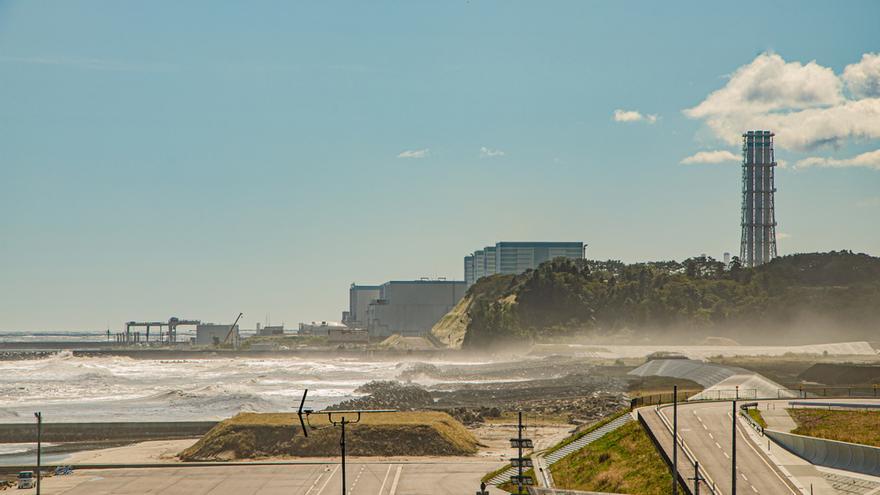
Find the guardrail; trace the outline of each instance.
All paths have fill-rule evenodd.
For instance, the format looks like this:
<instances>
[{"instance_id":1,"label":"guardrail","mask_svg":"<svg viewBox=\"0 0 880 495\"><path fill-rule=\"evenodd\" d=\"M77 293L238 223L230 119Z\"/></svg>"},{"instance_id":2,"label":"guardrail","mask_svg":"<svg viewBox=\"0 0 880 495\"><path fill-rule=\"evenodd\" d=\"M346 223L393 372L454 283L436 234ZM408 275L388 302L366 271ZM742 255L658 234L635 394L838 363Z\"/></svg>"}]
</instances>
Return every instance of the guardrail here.
<instances>
[{"instance_id":1,"label":"guardrail","mask_svg":"<svg viewBox=\"0 0 880 495\"><path fill-rule=\"evenodd\" d=\"M775 395L765 396L759 396L757 389L721 389L705 391L679 391L679 402L687 401L687 396L701 394L702 398L697 400L703 401L726 400L761 400L784 399L833 398L880 398L880 384L871 386L851 387L805 387L777 389ZM673 403L673 393L667 393L651 394L630 398L630 410L641 407L653 405L669 404Z\"/></svg>"},{"instance_id":2,"label":"guardrail","mask_svg":"<svg viewBox=\"0 0 880 495\"><path fill-rule=\"evenodd\" d=\"M649 426L640 411L637 415L638 420L666 464L671 468L672 462L659 440ZM715 483L704 470L700 474L704 482L704 486L714 495L718 494ZM679 435L679 445L693 467L696 465L695 457L683 440ZM693 491L688 481L680 470L676 470L678 477L678 482L690 495L694 495ZM672 435L672 427L664 416L659 412L659 405L653 409L670 433Z\"/></svg>"}]
</instances>

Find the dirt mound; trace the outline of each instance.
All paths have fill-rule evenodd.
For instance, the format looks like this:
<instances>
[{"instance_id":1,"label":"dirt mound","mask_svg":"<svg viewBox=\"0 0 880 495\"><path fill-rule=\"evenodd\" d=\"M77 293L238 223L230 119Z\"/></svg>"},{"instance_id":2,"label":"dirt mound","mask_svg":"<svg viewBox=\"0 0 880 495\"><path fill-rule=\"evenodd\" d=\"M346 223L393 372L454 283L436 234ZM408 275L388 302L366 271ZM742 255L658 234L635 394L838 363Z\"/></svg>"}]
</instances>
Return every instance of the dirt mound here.
<instances>
[{"instance_id":1,"label":"dirt mound","mask_svg":"<svg viewBox=\"0 0 880 495\"><path fill-rule=\"evenodd\" d=\"M304 438L296 414L272 414L242 413L217 425L193 446L180 453L180 459L186 461L214 461L276 457L326 457L339 455L339 430L328 423L326 414L312 415L309 436ZM359 423L347 425L347 453L354 456L450 456L474 454L477 450L477 440L461 424L445 412L423 412L382 413L364 415ZM355 419L354 415L347 415L348 419Z\"/></svg>"}]
</instances>

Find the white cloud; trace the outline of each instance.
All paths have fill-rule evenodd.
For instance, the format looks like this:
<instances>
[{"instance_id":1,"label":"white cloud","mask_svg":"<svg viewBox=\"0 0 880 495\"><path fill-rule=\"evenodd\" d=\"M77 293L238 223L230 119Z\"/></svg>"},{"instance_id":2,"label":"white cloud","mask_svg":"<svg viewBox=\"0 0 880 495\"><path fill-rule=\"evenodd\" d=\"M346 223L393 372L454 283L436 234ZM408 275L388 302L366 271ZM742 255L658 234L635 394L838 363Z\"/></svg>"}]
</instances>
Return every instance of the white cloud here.
<instances>
[{"instance_id":1,"label":"white cloud","mask_svg":"<svg viewBox=\"0 0 880 495\"><path fill-rule=\"evenodd\" d=\"M854 157L843 159L838 159L827 157L811 157L803 159L797 162L795 168L823 167L830 168L861 167L880 170L880 149L860 154Z\"/></svg>"},{"instance_id":2,"label":"white cloud","mask_svg":"<svg viewBox=\"0 0 880 495\"><path fill-rule=\"evenodd\" d=\"M850 92L857 97L880 97L880 53L867 53L862 56L861 62L846 66L843 73L842 78Z\"/></svg>"},{"instance_id":3,"label":"white cloud","mask_svg":"<svg viewBox=\"0 0 880 495\"><path fill-rule=\"evenodd\" d=\"M493 149L485 147L480 147L480 157L485 158L500 157L505 156L506 153L502 150L498 149Z\"/></svg>"},{"instance_id":4,"label":"white cloud","mask_svg":"<svg viewBox=\"0 0 880 495\"><path fill-rule=\"evenodd\" d=\"M643 114L638 111L632 110L627 110L617 109L614 111L613 120L616 122L638 122L643 121L652 124L658 120L658 116L655 114Z\"/></svg>"},{"instance_id":5,"label":"white cloud","mask_svg":"<svg viewBox=\"0 0 880 495\"><path fill-rule=\"evenodd\" d=\"M725 162L741 162L741 157L727 150L716 150L712 151L704 151L698 152L691 156L685 158L679 163L684 164L715 164Z\"/></svg>"},{"instance_id":6,"label":"white cloud","mask_svg":"<svg viewBox=\"0 0 880 495\"><path fill-rule=\"evenodd\" d=\"M401 152L397 155L397 158L412 159L421 159L427 157L429 153L429 148L417 150L405 150Z\"/></svg>"},{"instance_id":7,"label":"white cloud","mask_svg":"<svg viewBox=\"0 0 880 495\"><path fill-rule=\"evenodd\" d=\"M684 110L685 115L705 122L715 135L730 145L740 144L743 131L754 129L769 129L776 133L776 146L782 148L800 150L812 149L823 144L839 145L850 139L880 139L880 98L873 98L875 56L867 53L860 63L848 67L849 75L838 76L832 70L813 61L806 64L787 62L776 53L764 53L733 73L725 86L709 95L695 107ZM843 93L844 81L855 98L847 98Z\"/></svg>"}]
</instances>

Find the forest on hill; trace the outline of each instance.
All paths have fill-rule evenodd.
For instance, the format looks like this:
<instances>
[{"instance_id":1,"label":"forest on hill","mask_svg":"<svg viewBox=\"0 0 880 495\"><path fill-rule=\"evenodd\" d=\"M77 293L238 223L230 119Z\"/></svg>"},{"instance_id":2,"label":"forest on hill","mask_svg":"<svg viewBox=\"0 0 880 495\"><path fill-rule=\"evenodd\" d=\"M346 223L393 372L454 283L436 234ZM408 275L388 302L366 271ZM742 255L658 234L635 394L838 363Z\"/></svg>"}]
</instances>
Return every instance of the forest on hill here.
<instances>
[{"instance_id":1,"label":"forest on hill","mask_svg":"<svg viewBox=\"0 0 880 495\"><path fill-rule=\"evenodd\" d=\"M681 262L670 261L627 264L617 261L555 259L520 275L496 275L480 279L468 292L466 330L463 347L474 347L513 340L549 340L555 337L585 335L600 337L629 336L634 343L663 341L697 343L707 336L731 337L745 343L797 344L849 340L880 340L880 258L841 251L783 256L756 268L743 268L736 258L728 265L708 257L691 258Z\"/></svg>"}]
</instances>

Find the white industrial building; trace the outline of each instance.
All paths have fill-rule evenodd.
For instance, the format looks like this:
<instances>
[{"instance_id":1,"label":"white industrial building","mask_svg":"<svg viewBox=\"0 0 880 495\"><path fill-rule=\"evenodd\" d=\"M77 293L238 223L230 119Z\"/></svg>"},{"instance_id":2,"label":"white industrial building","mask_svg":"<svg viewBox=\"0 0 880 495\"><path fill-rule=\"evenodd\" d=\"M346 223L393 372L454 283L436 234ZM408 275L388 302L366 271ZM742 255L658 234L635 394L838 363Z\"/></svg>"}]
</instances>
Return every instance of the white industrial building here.
<instances>
[{"instance_id":1,"label":"white industrial building","mask_svg":"<svg viewBox=\"0 0 880 495\"><path fill-rule=\"evenodd\" d=\"M209 345L234 344L238 342L240 338L238 325L232 326L227 324L201 323L196 326L196 338L195 343L198 345Z\"/></svg>"}]
</instances>

